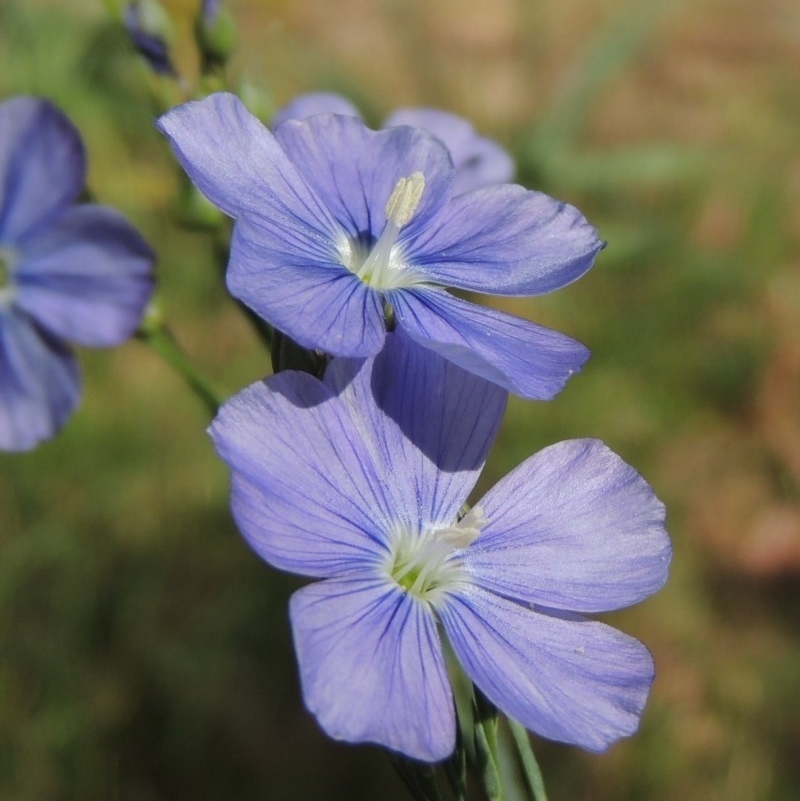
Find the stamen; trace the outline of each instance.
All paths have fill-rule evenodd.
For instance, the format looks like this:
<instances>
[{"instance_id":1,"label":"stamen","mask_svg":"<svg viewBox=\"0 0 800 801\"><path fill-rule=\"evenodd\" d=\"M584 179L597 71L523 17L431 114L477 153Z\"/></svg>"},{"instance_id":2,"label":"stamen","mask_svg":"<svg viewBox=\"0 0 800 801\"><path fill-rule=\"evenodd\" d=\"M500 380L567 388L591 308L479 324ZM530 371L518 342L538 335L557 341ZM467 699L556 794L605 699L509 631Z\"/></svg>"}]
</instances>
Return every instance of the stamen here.
<instances>
[{"instance_id":1,"label":"stamen","mask_svg":"<svg viewBox=\"0 0 800 801\"><path fill-rule=\"evenodd\" d=\"M453 526L437 531L437 536L450 544L455 548L465 548L469 546L479 534L482 527L488 522L481 507L476 505L460 520Z\"/></svg>"},{"instance_id":2,"label":"stamen","mask_svg":"<svg viewBox=\"0 0 800 801\"><path fill-rule=\"evenodd\" d=\"M408 592L420 599L435 603L438 596L448 588L465 580L461 559L454 553L465 548L476 538L487 521L482 509L476 506L463 518L452 525L441 529L429 529L418 534L411 534L398 531L387 569L393 580Z\"/></svg>"},{"instance_id":3,"label":"stamen","mask_svg":"<svg viewBox=\"0 0 800 801\"><path fill-rule=\"evenodd\" d=\"M388 200L385 208L386 224L380 236L368 255L357 269L351 260L355 254L351 249L348 266L362 281L377 289L389 289L404 286L410 286L420 282L418 277L405 270L401 256L395 248L401 228L408 224L418 209L425 187L425 180L422 172L416 171L410 175L399 179Z\"/></svg>"},{"instance_id":4,"label":"stamen","mask_svg":"<svg viewBox=\"0 0 800 801\"><path fill-rule=\"evenodd\" d=\"M407 177L399 179L386 205L385 212L387 223L392 223L399 229L406 225L413 217L419 205L425 186L424 174L420 171L416 171Z\"/></svg>"}]
</instances>

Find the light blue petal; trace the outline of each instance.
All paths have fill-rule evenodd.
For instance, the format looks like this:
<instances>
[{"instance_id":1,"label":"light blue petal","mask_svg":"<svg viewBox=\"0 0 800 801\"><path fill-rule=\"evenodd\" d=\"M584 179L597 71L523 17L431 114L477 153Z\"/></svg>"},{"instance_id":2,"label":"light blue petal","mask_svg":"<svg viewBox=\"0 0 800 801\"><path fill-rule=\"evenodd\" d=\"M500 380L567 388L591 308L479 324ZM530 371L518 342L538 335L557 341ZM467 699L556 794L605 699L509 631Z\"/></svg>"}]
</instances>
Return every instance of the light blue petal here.
<instances>
[{"instance_id":1,"label":"light blue petal","mask_svg":"<svg viewBox=\"0 0 800 801\"><path fill-rule=\"evenodd\" d=\"M386 223L385 207L399 180L419 171L424 175L425 186L415 215L403 230L403 236L413 237L426 226L429 218L437 213L449 196L453 175L452 163L448 152L438 140L426 132L406 127L372 132L359 118L324 114L301 120L288 120L276 130L275 135L298 171L324 202L348 236L375 240L382 233Z\"/></svg>"},{"instance_id":2,"label":"light blue petal","mask_svg":"<svg viewBox=\"0 0 800 801\"><path fill-rule=\"evenodd\" d=\"M457 596L449 596L438 611L455 653L476 685L499 709L532 731L547 738L580 746L591 751L603 751L619 739L636 732L654 675L654 664L648 651L642 643L602 623L537 612L474 586Z\"/></svg>"},{"instance_id":3,"label":"light blue petal","mask_svg":"<svg viewBox=\"0 0 800 801\"><path fill-rule=\"evenodd\" d=\"M232 510L242 534L262 557L280 569L316 577L337 575L381 563L387 553L386 540L400 516L394 489L375 468L374 441L365 442L353 421L350 409L324 384L306 373L283 372L244 390L224 404L209 430L218 452L233 470Z\"/></svg>"},{"instance_id":4,"label":"light blue petal","mask_svg":"<svg viewBox=\"0 0 800 801\"><path fill-rule=\"evenodd\" d=\"M117 345L131 336L136 329L153 288L152 270L154 255L137 231L116 211L103 206L81 205L67 209L42 230L22 241L19 246L19 263L15 266L16 303L48 330L57 336L82 345L99 347Z\"/></svg>"},{"instance_id":5,"label":"light blue petal","mask_svg":"<svg viewBox=\"0 0 800 801\"><path fill-rule=\"evenodd\" d=\"M0 309L0 449L11 451L26 451L55 436L77 406L80 396L80 376L74 356L58 341L39 329L23 314L12 308Z\"/></svg>"},{"instance_id":6,"label":"light blue petal","mask_svg":"<svg viewBox=\"0 0 800 801\"><path fill-rule=\"evenodd\" d=\"M335 241L339 228L325 207L308 187L271 133L233 94L215 93L200 101L193 101L176 107L159 119L156 125L169 139L176 156L188 175L209 200L230 216L255 215L298 236Z\"/></svg>"},{"instance_id":7,"label":"light blue petal","mask_svg":"<svg viewBox=\"0 0 800 801\"><path fill-rule=\"evenodd\" d=\"M47 101L30 97L15 97L0 104L0 244L10 245L45 221L56 212L72 203L82 191L85 178L85 154L78 131L61 111Z\"/></svg>"},{"instance_id":8,"label":"light blue petal","mask_svg":"<svg viewBox=\"0 0 800 801\"><path fill-rule=\"evenodd\" d=\"M500 421L505 394L450 365L439 357L392 333L382 354L363 363L336 358L328 367L324 384L304 373L284 372L251 386L225 404L209 430L218 451L234 472L232 508L242 533L261 556L277 567L305 575L323 577L355 572L385 562L398 528L413 533L433 525L450 525L474 485Z\"/></svg>"},{"instance_id":9,"label":"light blue petal","mask_svg":"<svg viewBox=\"0 0 800 801\"><path fill-rule=\"evenodd\" d=\"M417 239L402 238L405 258L412 270L425 276L433 283L495 295L525 296L542 294L564 287L588 271L603 245L596 231L574 207L516 185L504 185L483 188L454 197L429 225L424 234Z\"/></svg>"},{"instance_id":10,"label":"light blue petal","mask_svg":"<svg viewBox=\"0 0 800 801\"><path fill-rule=\"evenodd\" d=\"M327 369L325 380L347 405L364 442L373 442L375 471L398 490L392 501L396 509L405 509L402 518L410 526L450 525L476 482L498 430L506 406L507 392L459 368L432 351L421 347L399 331L388 335L384 349L367 367L367 371L351 382L351 367L346 361L334 360Z\"/></svg>"},{"instance_id":11,"label":"light blue petal","mask_svg":"<svg viewBox=\"0 0 800 801\"><path fill-rule=\"evenodd\" d=\"M380 350L386 334L382 298L336 260L328 242L306 237L301 233L298 237L280 226L256 224L255 219L241 218L234 228L227 277L228 290L259 315L305 348L318 349L335 356L362 357L374 354Z\"/></svg>"},{"instance_id":12,"label":"light blue petal","mask_svg":"<svg viewBox=\"0 0 800 801\"><path fill-rule=\"evenodd\" d=\"M384 127L389 127L405 125L424 129L432 133L443 142L450 152L456 172L452 193L456 195L485 186L512 181L514 173L514 163L510 155L494 141L479 135L468 121L458 116L442 110L426 108L407 108L395 111L384 123Z\"/></svg>"},{"instance_id":13,"label":"light blue petal","mask_svg":"<svg viewBox=\"0 0 800 801\"><path fill-rule=\"evenodd\" d=\"M453 496L447 503L439 499L424 502L423 508L437 514L455 512L463 502L477 479L497 434L506 406L508 392L448 361L432 350L421 347L399 330L388 336L385 348L375 359L371 384L371 391L378 406L396 422L405 436L399 444L404 454L404 462L421 481L415 492L420 497L428 497L438 484ZM455 474L462 475L464 480L454 481Z\"/></svg>"},{"instance_id":14,"label":"light blue petal","mask_svg":"<svg viewBox=\"0 0 800 801\"><path fill-rule=\"evenodd\" d=\"M498 483L479 503L489 522L464 554L464 562L476 582L495 593L524 602L586 613L608 611L637 603L658 590L665 582L672 549L664 526L665 508L641 476L598 440L573 440L550 446L529 459Z\"/></svg>"},{"instance_id":15,"label":"light blue petal","mask_svg":"<svg viewBox=\"0 0 800 801\"><path fill-rule=\"evenodd\" d=\"M429 608L386 582L384 578L322 581L300 590L291 598L290 613L305 703L327 733L335 739L353 743L370 742L428 763L446 759L455 748L455 723L454 706L435 623Z\"/></svg>"},{"instance_id":16,"label":"light blue petal","mask_svg":"<svg viewBox=\"0 0 800 801\"><path fill-rule=\"evenodd\" d=\"M337 114L347 116L360 117L358 110L349 100L337 94L328 92L315 92L300 95L275 113L271 121L271 127L274 129L287 120L292 119L304 119L317 114L326 113Z\"/></svg>"},{"instance_id":17,"label":"light blue petal","mask_svg":"<svg viewBox=\"0 0 800 801\"><path fill-rule=\"evenodd\" d=\"M458 299L440 289L424 288L387 293L400 327L420 345L434 350L461 367L527 399L549 400L561 390L569 377L581 368L590 352L582 345L569 337L507 314Z\"/></svg>"}]
</instances>

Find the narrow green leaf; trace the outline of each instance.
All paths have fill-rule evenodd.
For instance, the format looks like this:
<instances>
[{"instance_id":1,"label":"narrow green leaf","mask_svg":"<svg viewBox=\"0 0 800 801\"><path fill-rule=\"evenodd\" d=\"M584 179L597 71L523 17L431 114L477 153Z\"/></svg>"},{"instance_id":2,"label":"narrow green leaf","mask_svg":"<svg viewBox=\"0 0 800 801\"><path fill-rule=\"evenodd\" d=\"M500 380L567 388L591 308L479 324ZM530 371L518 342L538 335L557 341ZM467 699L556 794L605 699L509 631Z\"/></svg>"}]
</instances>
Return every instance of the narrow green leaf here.
<instances>
[{"instance_id":1,"label":"narrow green leaf","mask_svg":"<svg viewBox=\"0 0 800 801\"><path fill-rule=\"evenodd\" d=\"M548 801L540 768L532 750L527 732L521 724L509 718L508 720L509 728L517 750L526 780L535 800L536 801Z\"/></svg>"}]
</instances>

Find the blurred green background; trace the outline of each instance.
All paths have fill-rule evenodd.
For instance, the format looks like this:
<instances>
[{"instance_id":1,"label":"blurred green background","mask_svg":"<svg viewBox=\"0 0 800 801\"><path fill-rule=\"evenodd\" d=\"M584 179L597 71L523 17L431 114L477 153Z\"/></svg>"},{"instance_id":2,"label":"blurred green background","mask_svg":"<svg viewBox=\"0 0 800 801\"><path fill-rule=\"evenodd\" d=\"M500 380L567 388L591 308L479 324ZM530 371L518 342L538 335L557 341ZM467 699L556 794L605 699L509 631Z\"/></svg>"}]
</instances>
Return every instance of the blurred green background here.
<instances>
[{"instance_id":1,"label":"blurred green background","mask_svg":"<svg viewBox=\"0 0 800 801\"><path fill-rule=\"evenodd\" d=\"M539 447L565 437L599 436L640 470L667 504L675 554L669 586L642 606L605 618L647 642L659 672L639 734L599 756L533 738L553 801L760 801L795 801L800 795L800 5L792 0L337 0L229 0L242 40L226 76L260 110L283 104L301 91L331 89L350 95L374 124L400 105L436 105L463 114L515 152L521 182L578 205L610 243L589 276L551 297L490 302L571 334L591 347L593 358L553 404L514 402L481 483L486 487ZM111 352L81 351L86 386L81 408L57 439L27 455L0 455L0 798L4 801L113 801L400 799L407 796L382 752L330 742L301 706L286 616L286 599L297 583L260 562L241 541L227 512L227 475L205 436L206 412L175 375L139 341ZM160 290L174 334L198 365L227 396L267 372L268 360L243 317L221 287L213 234L181 228L172 214L179 180L164 142L151 125L161 106L181 100L198 73L190 26L200 0L166 2L174 20L173 54L185 81L182 87L149 74L100 0L0 0L0 97L27 92L51 97L74 119L87 140L93 196L126 212L158 250Z\"/></svg>"}]
</instances>

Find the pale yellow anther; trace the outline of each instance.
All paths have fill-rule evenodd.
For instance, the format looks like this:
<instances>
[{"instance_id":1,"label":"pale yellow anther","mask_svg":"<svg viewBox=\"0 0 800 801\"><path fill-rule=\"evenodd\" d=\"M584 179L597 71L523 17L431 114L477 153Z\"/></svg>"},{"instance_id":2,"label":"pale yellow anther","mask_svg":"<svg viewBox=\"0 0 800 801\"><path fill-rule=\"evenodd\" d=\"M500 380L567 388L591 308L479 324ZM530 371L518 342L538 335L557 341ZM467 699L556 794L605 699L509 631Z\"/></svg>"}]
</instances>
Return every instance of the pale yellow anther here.
<instances>
[{"instance_id":1,"label":"pale yellow anther","mask_svg":"<svg viewBox=\"0 0 800 801\"><path fill-rule=\"evenodd\" d=\"M475 506L459 521L454 525L437 532L437 537L455 548L466 548L473 542L480 532L481 528L488 522L480 506Z\"/></svg>"},{"instance_id":2,"label":"pale yellow anther","mask_svg":"<svg viewBox=\"0 0 800 801\"><path fill-rule=\"evenodd\" d=\"M409 176L399 179L386 205L385 212L387 221L394 224L398 229L403 227L412 219L419 205L425 186L424 174L420 171L415 171Z\"/></svg>"}]
</instances>

